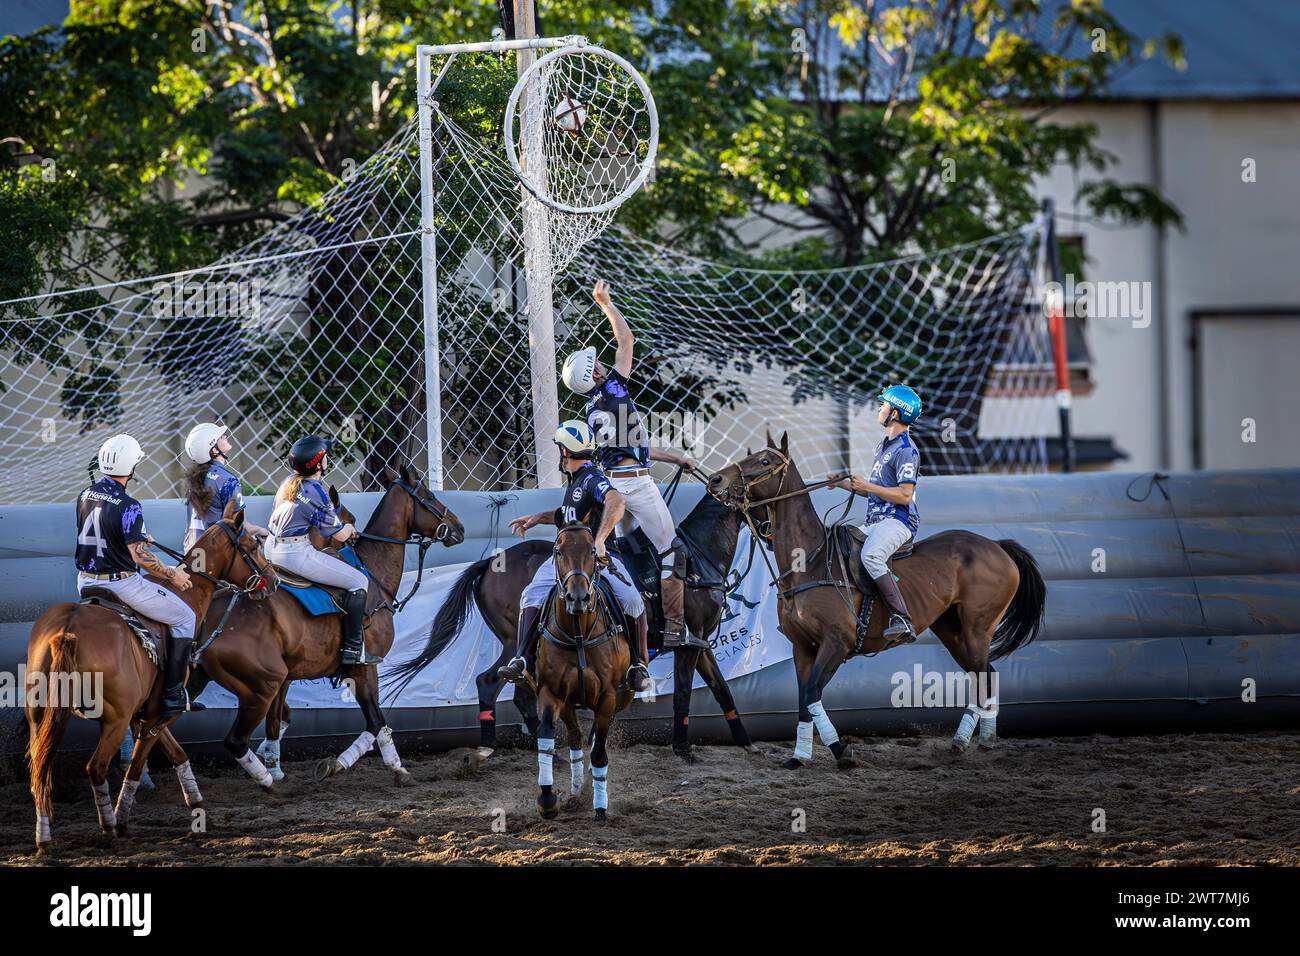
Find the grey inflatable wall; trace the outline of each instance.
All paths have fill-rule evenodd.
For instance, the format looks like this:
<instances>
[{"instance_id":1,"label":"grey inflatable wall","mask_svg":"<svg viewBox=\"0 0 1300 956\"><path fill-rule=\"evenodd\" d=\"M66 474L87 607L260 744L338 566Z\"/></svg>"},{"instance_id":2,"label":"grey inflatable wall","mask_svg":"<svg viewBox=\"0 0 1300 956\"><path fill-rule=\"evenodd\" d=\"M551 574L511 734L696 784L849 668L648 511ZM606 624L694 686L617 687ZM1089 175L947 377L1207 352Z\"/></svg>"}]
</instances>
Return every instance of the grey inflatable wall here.
<instances>
[{"instance_id":1,"label":"grey inflatable wall","mask_svg":"<svg viewBox=\"0 0 1300 956\"><path fill-rule=\"evenodd\" d=\"M1300 723L1300 470L1180 474L1156 482L1151 475L1100 473L1066 476L930 478L918 492L923 537L953 527L1020 541L1036 556L1048 584L1046 627L1037 642L1000 662L1002 734L1294 726ZM0 506L0 668L12 674L25 656L29 624L46 606L75 595L75 575L69 555L74 532L72 505ZM891 706L891 675L920 666L928 671L956 671L944 648L927 632L916 645L846 663L826 692L826 704L842 734L893 733L955 726L960 710ZM557 492L527 491L502 495L452 491L441 496L464 521L468 539L459 547L430 549L431 563L474 561L505 538L509 518L553 504ZM793 667L788 661L732 681L738 704L755 737L790 739L796 711ZM389 722L408 741L444 747L478 742L476 707L389 709ZM321 751L361 731L360 711L344 707L297 714L288 743L291 752ZM211 709L182 719L178 735L199 754L223 738L233 713ZM666 737L671 702L661 697L654 705L636 704L619 720L639 736ZM146 502L150 530L161 542L180 542L184 510L178 501ZM690 723L696 739L730 739L708 690L697 690ZM11 752L22 746L21 712L0 710L0 746ZM698 501L703 489L684 481L672 508L680 518ZM379 495L353 494L345 500L363 525ZM844 493L815 492L818 511L836 514ZM265 498L250 501L250 518L265 524L271 503ZM76 720L71 746L88 744L90 727ZM503 729L517 720L513 706L499 708Z\"/></svg>"}]
</instances>

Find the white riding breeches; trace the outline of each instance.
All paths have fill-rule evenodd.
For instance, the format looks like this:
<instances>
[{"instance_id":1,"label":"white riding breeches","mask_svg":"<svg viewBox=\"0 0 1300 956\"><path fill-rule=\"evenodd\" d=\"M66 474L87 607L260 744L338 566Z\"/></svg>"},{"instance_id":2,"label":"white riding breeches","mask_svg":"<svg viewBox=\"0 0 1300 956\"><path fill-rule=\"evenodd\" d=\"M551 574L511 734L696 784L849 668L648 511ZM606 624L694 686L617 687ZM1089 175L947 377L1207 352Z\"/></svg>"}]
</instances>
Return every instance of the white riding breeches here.
<instances>
[{"instance_id":1,"label":"white riding breeches","mask_svg":"<svg viewBox=\"0 0 1300 956\"><path fill-rule=\"evenodd\" d=\"M861 560L869 575L874 580L883 575L890 573L886 563L896 552L912 538L913 532L902 522L894 518L887 517L863 527L866 537L861 554Z\"/></svg>"},{"instance_id":2,"label":"white riding breeches","mask_svg":"<svg viewBox=\"0 0 1300 956\"><path fill-rule=\"evenodd\" d=\"M306 536L296 538L280 539L273 536L266 541L265 553L272 563L318 584L343 588L350 591L368 591L369 580L366 574L341 559L317 550Z\"/></svg>"},{"instance_id":3,"label":"white riding breeches","mask_svg":"<svg viewBox=\"0 0 1300 956\"><path fill-rule=\"evenodd\" d=\"M549 557L538 569L533 578L521 594L521 607L541 607L550 591L557 582L555 570L554 557ZM645 609L641 594L631 582L633 577L620 562L619 571L629 583L625 583L616 576L602 571L602 576L610 585L626 614L633 618L641 616ZM611 561L618 561L617 556L611 555Z\"/></svg>"},{"instance_id":4,"label":"white riding breeches","mask_svg":"<svg viewBox=\"0 0 1300 956\"><path fill-rule=\"evenodd\" d=\"M674 520L652 476L648 474L632 477L620 477L616 470L606 473L612 487L624 497L626 504L626 513L617 526L618 533L625 538L638 526L643 530L660 556L661 578L671 576L674 560L671 547L676 535Z\"/></svg>"},{"instance_id":5,"label":"white riding breeches","mask_svg":"<svg viewBox=\"0 0 1300 956\"><path fill-rule=\"evenodd\" d=\"M173 637L180 639L191 639L195 636L196 620L193 610L175 593L147 579L140 573L114 581L101 580L79 573L78 580L79 593L89 587L101 588L113 593L118 599L141 615L169 626Z\"/></svg>"}]
</instances>

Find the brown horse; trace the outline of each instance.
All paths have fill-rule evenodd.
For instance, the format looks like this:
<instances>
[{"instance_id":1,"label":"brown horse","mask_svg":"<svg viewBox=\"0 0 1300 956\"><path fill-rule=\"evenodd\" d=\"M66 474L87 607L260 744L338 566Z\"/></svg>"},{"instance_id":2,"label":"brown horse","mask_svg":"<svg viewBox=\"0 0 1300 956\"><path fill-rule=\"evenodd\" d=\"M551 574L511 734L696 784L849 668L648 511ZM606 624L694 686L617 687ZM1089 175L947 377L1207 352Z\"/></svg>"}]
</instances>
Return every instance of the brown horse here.
<instances>
[{"instance_id":1,"label":"brown horse","mask_svg":"<svg viewBox=\"0 0 1300 956\"><path fill-rule=\"evenodd\" d=\"M199 632L200 666L191 690L196 693L212 679L239 698L238 713L223 744L255 781L268 790L274 783L273 775L249 746L249 736L265 717L267 740L279 744L287 724L288 709L285 700L291 681L342 677L362 711L367 728L344 753L321 764L317 774L321 778L346 770L377 744L385 764L400 785L412 782L402 764L380 706L377 664L341 666L339 657L343 629L340 614L309 617L297 599L282 590L263 603L215 601ZM458 518L431 494L413 470L404 465L399 473L388 468L382 477L386 490L355 546L355 552L371 576L365 633L366 649L381 658L388 653L395 638L393 615L401 605L396 593L401 581L406 544L420 543L423 550L434 539L449 547L464 540L464 528Z\"/></svg>"},{"instance_id":2,"label":"brown horse","mask_svg":"<svg viewBox=\"0 0 1300 956\"><path fill-rule=\"evenodd\" d=\"M543 621L536 663L536 682L540 716L537 742L539 767L537 809L545 819L558 813L552 775L555 717L562 718L568 733L572 796L580 791L585 775L577 710L581 706L594 712L594 721L591 759L595 816L598 821L606 821L608 760L606 746L609 729L616 714L630 705L634 692L619 685L631 662L630 647L612 626L609 611L595 584L597 559L592 528L578 522L559 529L554 546L557 588Z\"/></svg>"},{"instance_id":3,"label":"brown horse","mask_svg":"<svg viewBox=\"0 0 1300 956\"><path fill-rule=\"evenodd\" d=\"M150 750L159 741L176 767L186 803L195 808L203 801L185 754L168 729L179 715L160 720L161 660L156 665L136 635L116 612L101 606L64 601L48 609L34 624L29 641L26 714L29 726L30 783L37 815L36 846L39 853L51 849L53 761L71 713L100 722L99 741L85 768L91 782L101 831L110 837L125 831L135 792ZM161 579L150 576L150 581L177 593L201 621L208 608L219 580L259 603L277 588L276 574L245 530L242 510L208 528L184 557L183 563L192 576L193 585L182 593ZM132 723L137 721L136 744L115 812L108 789L107 770ZM159 640L161 658L167 642ZM102 688L93 688L94 681L102 679Z\"/></svg>"},{"instance_id":4,"label":"brown horse","mask_svg":"<svg viewBox=\"0 0 1300 956\"><path fill-rule=\"evenodd\" d=\"M855 569L846 566L813 505L788 449L788 436L783 433L779 447L768 447L724 468L710 479L710 492L734 509L768 506L767 530L774 558L780 628L792 644L798 683L799 709L796 748L786 767L797 768L812 756L813 727L843 767L855 764L821 703L823 691L843 662L856 653L873 654L886 648L884 602L877 602L863 640L858 638L856 622L863 596L852 584ZM982 747L993 746L997 703L995 673L990 663L1033 641L1041 627L1047 588L1031 554L1014 540L995 541L961 530L940 533L917 543L910 557L891 563L918 633L930 626L968 677L972 700L952 744L956 751L964 750L978 722Z\"/></svg>"}]
</instances>

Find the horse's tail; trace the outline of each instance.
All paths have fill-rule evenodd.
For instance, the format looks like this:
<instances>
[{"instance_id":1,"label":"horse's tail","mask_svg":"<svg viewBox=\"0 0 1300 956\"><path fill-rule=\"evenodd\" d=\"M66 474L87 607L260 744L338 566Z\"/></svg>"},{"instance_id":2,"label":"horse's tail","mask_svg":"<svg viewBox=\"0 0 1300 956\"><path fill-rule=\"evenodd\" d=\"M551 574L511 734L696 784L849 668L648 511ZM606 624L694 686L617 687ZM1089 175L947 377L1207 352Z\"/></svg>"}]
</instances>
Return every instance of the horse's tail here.
<instances>
[{"instance_id":1,"label":"horse's tail","mask_svg":"<svg viewBox=\"0 0 1300 956\"><path fill-rule=\"evenodd\" d=\"M1038 636L1043 623L1046 595L1046 585L1036 561L1030 552L1014 540L1004 539L997 542L1015 564L1019 572L1019 585L1009 607L997 626L991 648L990 660L997 660L1032 642Z\"/></svg>"},{"instance_id":2,"label":"horse's tail","mask_svg":"<svg viewBox=\"0 0 1300 956\"><path fill-rule=\"evenodd\" d=\"M71 630L55 632L50 642L52 655L43 690L44 699L40 719L29 739L27 753L30 769L30 787L38 813L47 816L52 815L53 768L55 755L65 731L72 709L71 693L67 692L77 671L78 638ZM57 679L59 674L69 674L68 680Z\"/></svg>"},{"instance_id":3,"label":"horse's tail","mask_svg":"<svg viewBox=\"0 0 1300 956\"><path fill-rule=\"evenodd\" d=\"M476 593L480 580L495 558L489 557L469 565L453 585L433 621L426 644L417 656L398 665L385 676L385 681L394 685L390 695L390 699L400 693L414 677L437 658L457 637L470 613L471 603L476 603Z\"/></svg>"}]
</instances>

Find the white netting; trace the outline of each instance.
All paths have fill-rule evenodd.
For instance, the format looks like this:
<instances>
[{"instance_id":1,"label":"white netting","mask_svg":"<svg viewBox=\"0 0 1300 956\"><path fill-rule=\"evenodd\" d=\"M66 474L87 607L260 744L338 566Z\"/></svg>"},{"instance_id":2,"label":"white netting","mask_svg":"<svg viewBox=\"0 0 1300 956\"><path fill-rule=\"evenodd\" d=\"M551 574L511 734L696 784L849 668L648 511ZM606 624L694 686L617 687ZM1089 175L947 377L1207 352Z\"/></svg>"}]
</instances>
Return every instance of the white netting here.
<instances>
[{"instance_id":1,"label":"white netting","mask_svg":"<svg viewBox=\"0 0 1300 956\"><path fill-rule=\"evenodd\" d=\"M928 406L918 429L929 473L1046 468L1045 436L1055 430L1045 321L1031 294L1037 232L1028 230L937 253L857 268L805 273L746 269L697 260L608 225L611 214L577 215L544 208L521 189L503 147L504 103L515 80L514 56L461 57L440 83L432 128L441 422L445 484L451 488L508 489L535 484L524 230L543 228L557 276L553 288L556 356L589 341L613 360L608 328L588 292L596 276L607 278L638 335L639 402L660 439L693 438L692 453L713 468L761 442L765 428L788 428L806 474L864 464L878 435L868 404L884 383L904 379L922 391ZM332 478L344 490L374 488L381 468L408 460L427 470L429 441L424 363L429 344L421 302L419 142L414 121L321 200L221 262L189 273L0 304L0 495L6 501L65 501L85 485L87 464L104 438L121 430L137 436L148 456L138 472L140 497L175 497L183 475L181 440L196 420L229 422L237 448L232 463L252 489L271 489L283 475L281 459L292 439L308 431L334 434L343 445ZM561 416L578 411L577 396L560 394Z\"/></svg>"}]
</instances>

